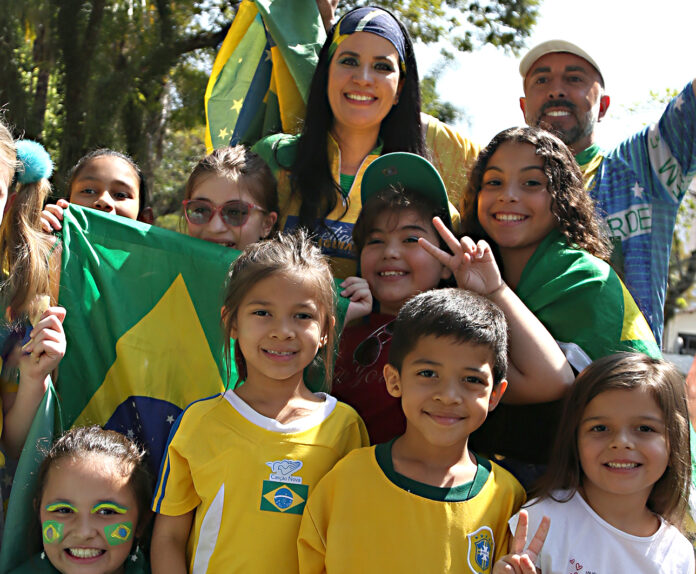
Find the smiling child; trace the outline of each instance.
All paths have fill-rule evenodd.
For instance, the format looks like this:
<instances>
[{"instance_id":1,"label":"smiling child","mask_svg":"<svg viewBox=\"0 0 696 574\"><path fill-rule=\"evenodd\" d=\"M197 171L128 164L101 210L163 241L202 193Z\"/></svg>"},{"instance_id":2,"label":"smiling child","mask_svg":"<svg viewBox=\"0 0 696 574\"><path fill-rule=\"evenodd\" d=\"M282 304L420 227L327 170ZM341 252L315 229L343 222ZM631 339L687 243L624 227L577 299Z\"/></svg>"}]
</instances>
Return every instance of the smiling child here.
<instances>
[{"instance_id":1,"label":"smiling child","mask_svg":"<svg viewBox=\"0 0 696 574\"><path fill-rule=\"evenodd\" d=\"M43 543L43 552L16 569L10 574L46 574L59 572L65 574L141 574L149 570L137 543L151 516L148 506L153 484L144 463L145 452L120 433L94 426L73 428L55 442L41 465L38 475L38 494L36 499Z\"/></svg>"},{"instance_id":2,"label":"smiling child","mask_svg":"<svg viewBox=\"0 0 696 574\"><path fill-rule=\"evenodd\" d=\"M410 299L401 309L395 321L389 359L384 371L388 393L400 400L407 422L405 434L394 440L350 453L318 483L307 504L297 540L302 574L363 572L489 572L494 561L507 553L509 535L506 524L508 517L518 510L525 497L522 487L506 470L468 450L469 437L497 405L507 386L507 325L502 311L484 297L459 289L443 289L426 292Z\"/></svg>"}]
</instances>

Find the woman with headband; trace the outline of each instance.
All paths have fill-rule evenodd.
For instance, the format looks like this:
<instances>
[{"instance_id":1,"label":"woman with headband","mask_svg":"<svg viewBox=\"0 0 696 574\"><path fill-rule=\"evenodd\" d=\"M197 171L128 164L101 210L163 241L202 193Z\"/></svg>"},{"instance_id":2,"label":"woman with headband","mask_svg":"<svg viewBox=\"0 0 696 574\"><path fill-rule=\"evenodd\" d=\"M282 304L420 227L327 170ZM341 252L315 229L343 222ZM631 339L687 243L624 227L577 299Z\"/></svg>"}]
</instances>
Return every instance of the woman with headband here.
<instances>
[{"instance_id":1,"label":"woman with headband","mask_svg":"<svg viewBox=\"0 0 696 574\"><path fill-rule=\"evenodd\" d=\"M360 185L365 168L378 156L395 151L411 152L430 158L442 175L454 203L461 188L466 186L466 171L479 150L434 118L421 114L418 73L411 40L404 26L388 11L375 7L363 7L348 12L334 26L321 50L309 94L304 129L299 136L278 134L262 139L252 149L267 161L278 181L281 229L303 226L313 231L322 250L330 257L335 277L344 278L356 274L356 262L353 249L352 228L361 210Z\"/></svg>"}]
</instances>

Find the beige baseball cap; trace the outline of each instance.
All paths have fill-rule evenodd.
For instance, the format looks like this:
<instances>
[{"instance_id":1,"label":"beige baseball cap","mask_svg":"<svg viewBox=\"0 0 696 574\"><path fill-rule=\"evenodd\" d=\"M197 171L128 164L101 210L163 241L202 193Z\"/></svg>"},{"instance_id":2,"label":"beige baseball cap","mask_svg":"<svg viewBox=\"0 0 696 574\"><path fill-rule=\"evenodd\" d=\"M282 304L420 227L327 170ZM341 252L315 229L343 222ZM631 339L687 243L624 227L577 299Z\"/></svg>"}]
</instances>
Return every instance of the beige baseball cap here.
<instances>
[{"instance_id":1,"label":"beige baseball cap","mask_svg":"<svg viewBox=\"0 0 696 574\"><path fill-rule=\"evenodd\" d=\"M575 44L561 39L553 39L541 43L531 49L522 59L519 66L519 70L522 77L524 79L532 66L538 59L547 54L562 52L573 54L584 59L588 62L596 69L600 76L603 86L604 84L604 78L600 67L597 63L595 59L584 50Z\"/></svg>"}]
</instances>

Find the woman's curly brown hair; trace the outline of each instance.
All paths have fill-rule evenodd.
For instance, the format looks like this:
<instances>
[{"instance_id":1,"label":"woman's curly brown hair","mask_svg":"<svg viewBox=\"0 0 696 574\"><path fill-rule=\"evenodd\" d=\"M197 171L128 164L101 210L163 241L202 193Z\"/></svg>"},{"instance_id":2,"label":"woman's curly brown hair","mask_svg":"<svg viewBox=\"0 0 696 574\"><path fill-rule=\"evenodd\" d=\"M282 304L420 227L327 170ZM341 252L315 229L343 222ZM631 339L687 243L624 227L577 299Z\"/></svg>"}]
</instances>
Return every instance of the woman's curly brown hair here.
<instances>
[{"instance_id":1,"label":"woman's curly brown hair","mask_svg":"<svg viewBox=\"0 0 696 574\"><path fill-rule=\"evenodd\" d=\"M507 129L497 134L487 146L480 153L470 175L467 193L464 195L460 206L466 232L488 238L478 221L477 212L478 195L482 186L483 176L491 157L501 145L508 142L529 144L534 146L536 155L543 158L543 170L548 179L547 190L551 196L551 210L557 222L559 230L564 235L569 246L580 248L601 259L609 261L611 250L611 245L602 222L595 212L595 202L584 189L582 173L571 151L559 138L537 127L518 127Z\"/></svg>"}]
</instances>

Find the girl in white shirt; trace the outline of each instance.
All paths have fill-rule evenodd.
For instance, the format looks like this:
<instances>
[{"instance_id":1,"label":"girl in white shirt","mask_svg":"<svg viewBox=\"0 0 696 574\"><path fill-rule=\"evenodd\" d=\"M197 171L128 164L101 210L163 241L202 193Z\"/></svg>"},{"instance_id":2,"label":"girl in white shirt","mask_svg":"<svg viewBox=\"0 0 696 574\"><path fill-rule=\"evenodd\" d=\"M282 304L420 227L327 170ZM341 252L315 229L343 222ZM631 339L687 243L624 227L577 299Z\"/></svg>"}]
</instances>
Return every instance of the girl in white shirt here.
<instances>
[{"instance_id":1,"label":"girl in white shirt","mask_svg":"<svg viewBox=\"0 0 696 574\"><path fill-rule=\"evenodd\" d=\"M493 573L602 574L613 572L689 574L694 572L694 549L679 530L686 514L691 471L687 403L683 378L672 364L637 353L618 353L595 361L578 376L567 399L549 468L537 492L539 496L528 505L529 532L534 533L545 515L550 518L550 528L542 548L535 542L523 553L526 521L516 514L510 521L510 528L518 531L510 554L496 564Z\"/></svg>"}]
</instances>

